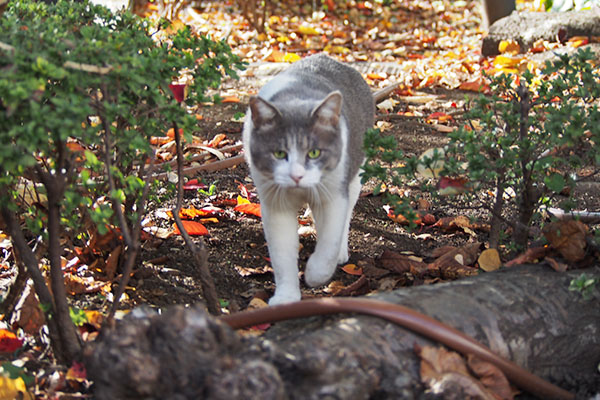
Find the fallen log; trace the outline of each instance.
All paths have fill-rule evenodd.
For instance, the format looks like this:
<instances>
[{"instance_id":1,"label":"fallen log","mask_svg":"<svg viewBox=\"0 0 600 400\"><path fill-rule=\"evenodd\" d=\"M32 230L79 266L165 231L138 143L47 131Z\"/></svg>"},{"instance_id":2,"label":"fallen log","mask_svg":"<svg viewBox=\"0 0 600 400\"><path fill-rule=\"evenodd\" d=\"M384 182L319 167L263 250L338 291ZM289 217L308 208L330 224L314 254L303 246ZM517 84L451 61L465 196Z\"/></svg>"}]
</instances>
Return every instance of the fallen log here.
<instances>
[{"instance_id":1,"label":"fallen log","mask_svg":"<svg viewBox=\"0 0 600 400\"><path fill-rule=\"evenodd\" d=\"M97 399L191 399L195 398L218 399L300 399L337 398L341 399L396 398L408 399L423 398L425 388L419 377L419 361L413 350L415 346L435 345L432 341L388 321L370 316L342 314L325 317L311 317L276 324L259 338L240 337L221 321L217 321L198 308L175 307L158 315L151 311L138 310L110 330L86 350L86 364L89 376L95 383ZM454 327L476 339L500 355L582 398L600 390L600 376L597 368L600 361L600 296L597 288L592 298L584 299L579 293L568 290L570 281L582 272L556 273L543 266L514 267L445 284L415 287L370 297L412 308ZM600 268L585 270L589 277L600 277Z\"/></svg>"}]
</instances>

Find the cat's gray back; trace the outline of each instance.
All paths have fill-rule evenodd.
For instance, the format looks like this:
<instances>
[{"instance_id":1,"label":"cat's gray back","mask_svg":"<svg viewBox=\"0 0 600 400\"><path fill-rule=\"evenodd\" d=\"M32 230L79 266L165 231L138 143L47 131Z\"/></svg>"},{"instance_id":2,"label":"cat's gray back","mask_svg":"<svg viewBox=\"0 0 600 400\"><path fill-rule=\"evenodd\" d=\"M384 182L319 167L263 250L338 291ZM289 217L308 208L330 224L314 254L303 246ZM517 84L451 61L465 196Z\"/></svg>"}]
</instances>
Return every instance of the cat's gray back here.
<instances>
[{"instance_id":1,"label":"cat's gray back","mask_svg":"<svg viewBox=\"0 0 600 400\"><path fill-rule=\"evenodd\" d=\"M266 100L276 103L294 105L297 109L290 112L292 116L302 115L302 101L320 101L333 91L340 91L343 97L342 115L345 120L349 132L347 151L349 156L348 171L350 176L355 175L363 160L363 151L362 151L364 132L373 126L375 107L371 90L358 71L323 54L319 54L305 58L293 64L265 85L259 92L259 96Z\"/></svg>"}]
</instances>

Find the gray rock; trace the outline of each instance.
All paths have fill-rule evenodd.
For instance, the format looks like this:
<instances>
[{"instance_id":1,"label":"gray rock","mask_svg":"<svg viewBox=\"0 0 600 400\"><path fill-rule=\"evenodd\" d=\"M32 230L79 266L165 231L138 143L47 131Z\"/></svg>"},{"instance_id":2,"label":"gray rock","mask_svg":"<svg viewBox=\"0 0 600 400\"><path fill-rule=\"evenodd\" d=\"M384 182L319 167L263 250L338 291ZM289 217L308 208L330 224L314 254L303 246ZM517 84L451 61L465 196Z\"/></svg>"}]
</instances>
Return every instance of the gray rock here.
<instances>
[{"instance_id":1,"label":"gray rock","mask_svg":"<svg viewBox=\"0 0 600 400\"><path fill-rule=\"evenodd\" d=\"M600 9L596 8L591 10L587 10L563 12L514 12L510 15L497 21L491 25L488 35L483 39L482 48L482 54L488 56L498 54L498 44L503 40L513 40L519 43L522 53L526 52L537 40L541 39L553 41L558 39L565 40L574 36L600 36Z\"/></svg>"}]
</instances>

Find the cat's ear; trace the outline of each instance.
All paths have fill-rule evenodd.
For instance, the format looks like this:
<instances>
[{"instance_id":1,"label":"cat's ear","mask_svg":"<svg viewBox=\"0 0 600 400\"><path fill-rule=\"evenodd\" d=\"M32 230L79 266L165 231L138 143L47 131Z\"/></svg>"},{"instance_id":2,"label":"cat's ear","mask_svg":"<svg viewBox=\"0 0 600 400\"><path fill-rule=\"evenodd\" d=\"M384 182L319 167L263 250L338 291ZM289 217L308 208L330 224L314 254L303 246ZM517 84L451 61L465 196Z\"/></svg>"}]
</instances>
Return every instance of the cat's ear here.
<instances>
[{"instance_id":1,"label":"cat's ear","mask_svg":"<svg viewBox=\"0 0 600 400\"><path fill-rule=\"evenodd\" d=\"M270 103L263 99L257 96L252 96L249 101L249 105L251 112L251 116L253 124L256 129L270 125L276 124L281 115L278 109Z\"/></svg>"},{"instance_id":2,"label":"cat's ear","mask_svg":"<svg viewBox=\"0 0 600 400\"><path fill-rule=\"evenodd\" d=\"M312 112L312 118L315 124L323 125L329 127L337 127L341 113L343 99L342 94L338 91L334 91L327 96Z\"/></svg>"}]
</instances>

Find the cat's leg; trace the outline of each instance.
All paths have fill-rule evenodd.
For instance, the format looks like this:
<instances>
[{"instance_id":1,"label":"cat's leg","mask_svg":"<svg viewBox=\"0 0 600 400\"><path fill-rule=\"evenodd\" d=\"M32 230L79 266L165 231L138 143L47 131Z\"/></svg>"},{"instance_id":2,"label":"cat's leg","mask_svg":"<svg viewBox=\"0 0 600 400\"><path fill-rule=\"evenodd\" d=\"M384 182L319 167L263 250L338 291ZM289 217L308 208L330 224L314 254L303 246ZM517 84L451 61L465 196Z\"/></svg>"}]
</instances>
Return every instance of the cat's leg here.
<instances>
[{"instance_id":1,"label":"cat's leg","mask_svg":"<svg viewBox=\"0 0 600 400\"><path fill-rule=\"evenodd\" d=\"M262 216L263 226L268 247L271 263L274 273L276 287L274 296L269 301L269 305L288 303L300 300L301 296L298 275L298 260L299 242L297 230L297 215L295 211L287 210L270 210L265 206L262 210Z\"/></svg>"},{"instance_id":2,"label":"cat's leg","mask_svg":"<svg viewBox=\"0 0 600 400\"><path fill-rule=\"evenodd\" d=\"M348 250L348 242L350 222L352 215L354 207L357 201L360 194L361 188L361 179L358 173L350 183L348 189L349 195L348 197L349 201L349 205L344 225L344 229L337 261L338 264L342 264L347 262L349 257Z\"/></svg>"},{"instance_id":3,"label":"cat's leg","mask_svg":"<svg viewBox=\"0 0 600 400\"><path fill-rule=\"evenodd\" d=\"M305 272L305 281L310 286L318 286L327 282L331 277L335 271L340 253L340 248L344 234L346 220L348 217L348 210L350 202L348 198L342 194L334 195L328 203L315 205L311 205L311 209L317 232L317 242L315 250L308 260Z\"/></svg>"}]
</instances>

